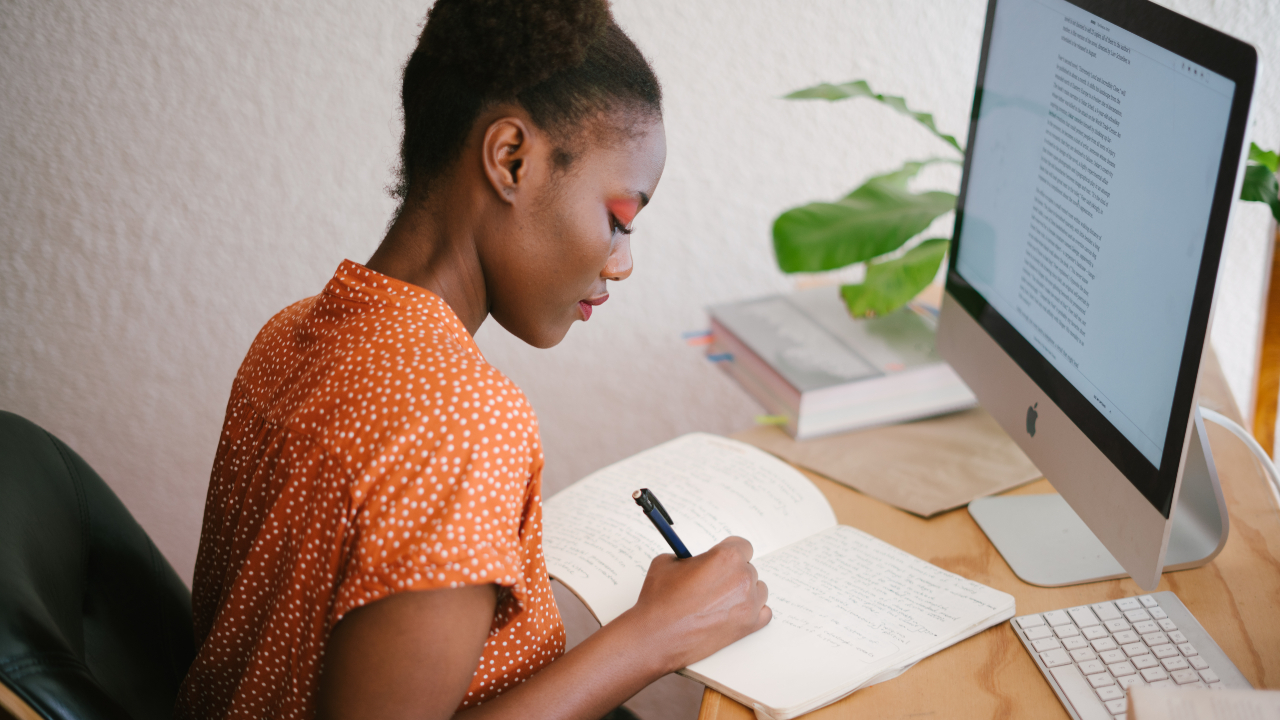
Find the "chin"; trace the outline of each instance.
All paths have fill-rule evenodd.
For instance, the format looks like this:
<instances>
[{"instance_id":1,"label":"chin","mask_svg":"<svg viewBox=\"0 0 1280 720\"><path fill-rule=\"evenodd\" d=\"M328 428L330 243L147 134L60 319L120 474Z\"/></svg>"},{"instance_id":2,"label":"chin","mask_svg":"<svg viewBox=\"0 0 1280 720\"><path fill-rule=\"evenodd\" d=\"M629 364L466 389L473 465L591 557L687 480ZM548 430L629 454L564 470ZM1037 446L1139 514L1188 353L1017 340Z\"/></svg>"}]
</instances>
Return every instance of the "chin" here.
<instances>
[{"instance_id":1,"label":"chin","mask_svg":"<svg viewBox=\"0 0 1280 720\"><path fill-rule=\"evenodd\" d=\"M499 318L494 318L510 333L529 345L541 349L548 349L561 343L566 336L573 322L552 326L547 324L541 325L534 323L527 325L505 322Z\"/></svg>"}]
</instances>

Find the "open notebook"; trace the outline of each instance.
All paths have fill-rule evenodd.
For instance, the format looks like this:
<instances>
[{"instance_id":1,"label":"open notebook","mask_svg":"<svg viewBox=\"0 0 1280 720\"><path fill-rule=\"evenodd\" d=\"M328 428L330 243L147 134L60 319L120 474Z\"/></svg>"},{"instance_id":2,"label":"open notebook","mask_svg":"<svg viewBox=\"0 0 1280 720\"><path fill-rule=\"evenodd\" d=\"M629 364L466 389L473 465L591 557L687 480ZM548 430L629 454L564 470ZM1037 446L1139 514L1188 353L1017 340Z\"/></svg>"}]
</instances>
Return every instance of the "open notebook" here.
<instances>
[{"instance_id":1,"label":"open notebook","mask_svg":"<svg viewBox=\"0 0 1280 720\"><path fill-rule=\"evenodd\" d=\"M732 534L747 538L754 546L754 565L769 588L773 620L767 627L680 671L754 709L758 715L783 720L820 708L862 687L894 677L923 658L1013 616L1014 597L936 567L853 528L838 525L832 509L816 486L789 465L747 444L707 434L688 434L598 471L545 501L544 549L549 573L576 594L603 625L635 604L652 556L671 551L630 497L641 486L652 489L675 520L674 528L694 555Z\"/></svg>"}]
</instances>

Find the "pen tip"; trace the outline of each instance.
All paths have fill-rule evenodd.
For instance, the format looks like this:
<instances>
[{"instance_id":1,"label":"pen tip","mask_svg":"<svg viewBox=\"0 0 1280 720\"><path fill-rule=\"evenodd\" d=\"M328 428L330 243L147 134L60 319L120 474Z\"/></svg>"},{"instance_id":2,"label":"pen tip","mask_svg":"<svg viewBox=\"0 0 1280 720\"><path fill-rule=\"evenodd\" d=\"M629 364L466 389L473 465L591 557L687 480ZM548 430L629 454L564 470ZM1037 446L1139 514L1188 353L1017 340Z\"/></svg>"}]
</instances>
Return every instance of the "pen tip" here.
<instances>
[{"instance_id":1,"label":"pen tip","mask_svg":"<svg viewBox=\"0 0 1280 720\"><path fill-rule=\"evenodd\" d=\"M641 498L643 492L642 490L638 490L634 492L633 491L632 497L637 500Z\"/></svg>"}]
</instances>

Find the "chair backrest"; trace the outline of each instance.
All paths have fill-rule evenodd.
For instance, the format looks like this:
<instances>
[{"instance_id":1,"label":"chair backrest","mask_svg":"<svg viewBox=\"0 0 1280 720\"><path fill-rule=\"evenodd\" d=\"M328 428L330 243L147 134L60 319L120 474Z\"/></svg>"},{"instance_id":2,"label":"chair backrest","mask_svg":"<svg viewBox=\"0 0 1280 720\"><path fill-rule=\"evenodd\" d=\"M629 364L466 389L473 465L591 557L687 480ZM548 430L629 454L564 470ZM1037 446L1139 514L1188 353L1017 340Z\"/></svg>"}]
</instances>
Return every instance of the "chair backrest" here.
<instances>
[{"instance_id":1,"label":"chair backrest","mask_svg":"<svg viewBox=\"0 0 1280 720\"><path fill-rule=\"evenodd\" d=\"M76 453L43 429L16 415L0 411L0 682L43 717L60 720L170 718L181 682L195 654L189 591L110 488Z\"/></svg>"}]
</instances>

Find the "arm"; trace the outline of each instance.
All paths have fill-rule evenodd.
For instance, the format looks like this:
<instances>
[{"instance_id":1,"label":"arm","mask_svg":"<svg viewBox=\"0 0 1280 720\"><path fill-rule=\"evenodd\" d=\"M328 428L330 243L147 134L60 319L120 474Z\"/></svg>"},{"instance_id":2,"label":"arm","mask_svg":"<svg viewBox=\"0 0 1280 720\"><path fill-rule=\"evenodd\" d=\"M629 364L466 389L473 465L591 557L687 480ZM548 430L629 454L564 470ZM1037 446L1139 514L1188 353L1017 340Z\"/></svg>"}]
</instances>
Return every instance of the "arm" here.
<instances>
[{"instance_id":1,"label":"arm","mask_svg":"<svg viewBox=\"0 0 1280 720\"><path fill-rule=\"evenodd\" d=\"M531 679L494 700L459 714L458 720L494 720L502 718L596 720L659 677L705 657L770 622L766 588L749 562L753 550L748 541L731 537L700 556L679 561L669 554L654 558L636 605ZM401 593L350 613L336 626L327 648L318 701L321 720L361 716L387 718L449 718L460 702L478 663L496 603L496 589L491 585L459 589Z\"/></svg>"}]
</instances>

